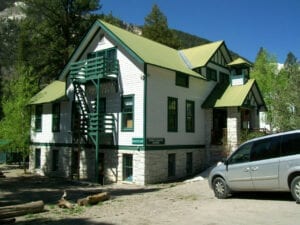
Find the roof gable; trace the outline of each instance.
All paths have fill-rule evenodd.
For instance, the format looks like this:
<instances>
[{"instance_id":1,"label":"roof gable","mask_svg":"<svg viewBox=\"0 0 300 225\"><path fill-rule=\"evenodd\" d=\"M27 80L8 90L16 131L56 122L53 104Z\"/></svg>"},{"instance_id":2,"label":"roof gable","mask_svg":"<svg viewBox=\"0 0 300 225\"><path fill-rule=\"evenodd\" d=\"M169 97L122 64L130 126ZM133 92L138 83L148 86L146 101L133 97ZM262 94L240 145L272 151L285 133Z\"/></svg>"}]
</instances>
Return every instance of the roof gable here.
<instances>
[{"instance_id":1,"label":"roof gable","mask_svg":"<svg viewBox=\"0 0 300 225\"><path fill-rule=\"evenodd\" d=\"M182 50L181 51L189 61L193 69L196 68L205 66L209 61L221 47L221 46L225 46L224 41L216 41L218 42L213 42L211 43L198 46Z\"/></svg>"},{"instance_id":2,"label":"roof gable","mask_svg":"<svg viewBox=\"0 0 300 225\"><path fill-rule=\"evenodd\" d=\"M86 48L94 37L95 33L102 29L104 33L110 37L114 41L116 45L120 45L131 55L137 60L142 63L150 64L187 74L195 77L204 78L203 76L190 69L186 64L182 58L177 50L143 37L132 33L123 29L102 21L97 20L90 29L72 55L68 63L60 75L60 80L65 79L65 78L69 71L71 63L77 61L80 57L82 53Z\"/></svg>"},{"instance_id":3,"label":"roof gable","mask_svg":"<svg viewBox=\"0 0 300 225\"><path fill-rule=\"evenodd\" d=\"M211 93L204 102L202 106L204 108L210 108L233 107L238 107L243 106L248 95L252 92L255 98L257 104L262 107L265 108L265 104L258 87L256 83L255 79L250 79L246 84L233 86L231 85L217 84Z\"/></svg>"}]
</instances>

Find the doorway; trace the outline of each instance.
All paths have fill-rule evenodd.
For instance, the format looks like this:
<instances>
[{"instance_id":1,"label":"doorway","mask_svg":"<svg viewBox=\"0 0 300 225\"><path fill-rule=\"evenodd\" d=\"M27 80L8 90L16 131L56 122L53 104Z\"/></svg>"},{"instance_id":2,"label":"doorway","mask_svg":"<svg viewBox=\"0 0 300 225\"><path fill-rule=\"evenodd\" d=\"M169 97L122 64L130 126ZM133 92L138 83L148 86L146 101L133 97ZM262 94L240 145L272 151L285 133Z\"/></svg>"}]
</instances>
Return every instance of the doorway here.
<instances>
[{"instance_id":1,"label":"doorway","mask_svg":"<svg viewBox=\"0 0 300 225\"><path fill-rule=\"evenodd\" d=\"M212 144L220 145L225 144L226 140L227 140L226 136L227 124L227 110L225 109L213 109L213 124L212 135L211 140Z\"/></svg>"}]
</instances>

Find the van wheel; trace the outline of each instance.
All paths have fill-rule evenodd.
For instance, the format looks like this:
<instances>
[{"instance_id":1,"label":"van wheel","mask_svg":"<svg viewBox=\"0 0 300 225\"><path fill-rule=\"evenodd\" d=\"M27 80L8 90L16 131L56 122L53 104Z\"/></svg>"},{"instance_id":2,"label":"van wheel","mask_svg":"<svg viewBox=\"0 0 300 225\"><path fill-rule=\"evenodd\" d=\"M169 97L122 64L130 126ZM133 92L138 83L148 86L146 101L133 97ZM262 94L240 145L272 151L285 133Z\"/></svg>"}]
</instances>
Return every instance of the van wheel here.
<instances>
[{"instance_id":1,"label":"van wheel","mask_svg":"<svg viewBox=\"0 0 300 225\"><path fill-rule=\"evenodd\" d=\"M292 181L291 186L291 193L294 199L298 202L300 202L300 176L296 176Z\"/></svg>"},{"instance_id":2,"label":"van wheel","mask_svg":"<svg viewBox=\"0 0 300 225\"><path fill-rule=\"evenodd\" d=\"M214 179L212 185L213 183L213 189L215 196L216 197L220 199L224 199L228 197L230 192L228 187L224 179L220 177L218 177Z\"/></svg>"}]
</instances>

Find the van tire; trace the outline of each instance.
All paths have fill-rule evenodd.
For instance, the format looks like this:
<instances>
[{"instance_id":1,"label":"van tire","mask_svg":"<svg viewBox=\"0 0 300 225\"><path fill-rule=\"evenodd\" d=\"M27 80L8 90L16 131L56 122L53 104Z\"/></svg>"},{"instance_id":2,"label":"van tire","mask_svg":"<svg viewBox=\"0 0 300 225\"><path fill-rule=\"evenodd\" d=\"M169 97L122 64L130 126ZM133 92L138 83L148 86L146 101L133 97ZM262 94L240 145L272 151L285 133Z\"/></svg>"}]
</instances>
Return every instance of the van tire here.
<instances>
[{"instance_id":1,"label":"van tire","mask_svg":"<svg viewBox=\"0 0 300 225\"><path fill-rule=\"evenodd\" d=\"M224 199L228 197L230 192L230 191L224 179L220 177L218 177L213 180L212 185L215 196L216 197L219 199Z\"/></svg>"},{"instance_id":2,"label":"van tire","mask_svg":"<svg viewBox=\"0 0 300 225\"><path fill-rule=\"evenodd\" d=\"M295 199L297 203L300 202L300 176L297 176L292 180L291 185L291 193L294 199Z\"/></svg>"}]
</instances>

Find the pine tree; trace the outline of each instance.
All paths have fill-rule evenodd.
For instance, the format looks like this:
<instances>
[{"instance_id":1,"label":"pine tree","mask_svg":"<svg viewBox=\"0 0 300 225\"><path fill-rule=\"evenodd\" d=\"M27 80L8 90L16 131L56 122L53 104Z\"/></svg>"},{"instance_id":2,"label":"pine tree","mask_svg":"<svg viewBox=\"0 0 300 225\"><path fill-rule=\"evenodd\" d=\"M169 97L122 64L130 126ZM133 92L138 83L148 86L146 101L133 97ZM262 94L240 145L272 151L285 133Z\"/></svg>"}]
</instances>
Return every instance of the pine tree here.
<instances>
[{"instance_id":1,"label":"pine tree","mask_svg":"<svg viewBox=\"0 0 300 225\"><path fill-rule=\"evenodd\" d=\"M142 30L142 34L143 36L155 41L173 48L177 49L181 46L180 45L179 39L175 36L174 32L168 28L168 24L166 16L164 15L156 4L154 4L152 8L152 10L149 15L145 17L145 22Z\"/></svg>"},{"instance_id":2,"label":"pine tree","mask_svg":"<svg viewBox=\"0 0 300 225\"><path fill-rule=\"evenodd\" d=\"M20 53L20 59L25 65L33 67L34 73L38 74L39 78L43 80L42 83L46 83L55 78L63 68L67 62L76 45L77 45L88 28L93 23L94 18L89 12L99 9L100 5L98 0L55 0L51 1L45 0L24 0L27 6L25 10L27 17L21 24L20 47L22 50Z\"/></svg>"}]
</instances>

